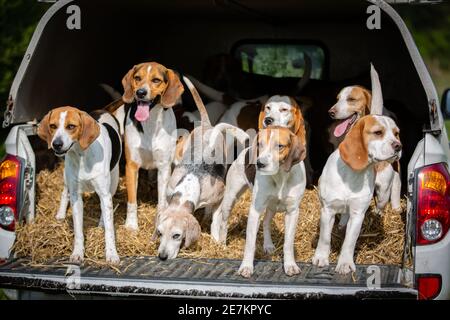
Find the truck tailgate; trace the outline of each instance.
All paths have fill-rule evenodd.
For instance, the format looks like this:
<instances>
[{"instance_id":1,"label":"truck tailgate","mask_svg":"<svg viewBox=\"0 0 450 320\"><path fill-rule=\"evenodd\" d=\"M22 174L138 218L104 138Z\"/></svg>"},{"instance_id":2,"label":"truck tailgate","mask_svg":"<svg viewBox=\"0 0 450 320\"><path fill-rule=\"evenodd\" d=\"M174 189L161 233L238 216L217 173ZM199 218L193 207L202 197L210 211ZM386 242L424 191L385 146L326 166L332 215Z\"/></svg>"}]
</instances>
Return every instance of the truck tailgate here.
<instances>
[{"instance_id":1,"label":"truck tailgate","mask_svg":"<svg viewBox=\"0 0 450 320\"><path fill-rule=\"evenodd\" d=\"M137 258L124 258L118 268L70 265L59 258L38 266L31 266L28 259L22 258L10 261L0 267L0 287L30 290L43 290L58 293L135 296L166 296L191 298L196 297L279 299L334 298L417 298L417 291L400 284L400 270L398 266L380 265L372 267L369 273L367 265L357 265L357 271L352 275L339 275L334 273L334 265L324 268L318 268L308 264L299 264L302 273L293 277L285 276L281 262L255 261L255 273L251 279L245 279L236 274L240 264L239 260L187 259L180 258L169 261L161 261L154 257L141 257ZM379 274L380 285L374 288L368 280L375 268Z\"/></svg>"}]
</instances>

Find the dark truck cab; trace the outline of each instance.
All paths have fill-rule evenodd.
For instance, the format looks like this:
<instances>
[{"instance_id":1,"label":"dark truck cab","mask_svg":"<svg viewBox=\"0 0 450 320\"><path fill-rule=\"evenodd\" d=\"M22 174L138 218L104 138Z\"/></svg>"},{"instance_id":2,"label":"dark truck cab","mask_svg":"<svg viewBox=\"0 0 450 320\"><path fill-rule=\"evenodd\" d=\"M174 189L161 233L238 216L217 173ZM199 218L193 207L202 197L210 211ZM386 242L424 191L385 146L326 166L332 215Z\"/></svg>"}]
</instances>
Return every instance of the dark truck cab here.
<instances>
[{"instance_id":1,"label":"dark truck cab","mask_svg":"<svg viewBox=\"0 0 450 320\"><path fill-rule=\"evenodd\" d=\"M259 1L255 0L227 1L223 0L155 1L60 0L51 7L38 25L12 86L4 126L12 128L5 144L7 153L19 161L20 171L17 181L22 181L14 211L17 221L25 220L32 224L35 208L35 156L29 137L35 135L36 119L41 119L51 106L65 104L79 105L92 110L108 104L111 98L99 88L99 83L106 83L115 88L121 88L120 81L130 66L142 61L154 60L202 79L203 62L218 52L233 52L247 44L297 44L321 49L320 69L304 88L304 94L318 92L326 103L332 103L336 92L315 91L321 84L340 83L359 78L360 84L370 87L369 64L376 65L382 85L384 98L396 105L404 146L402 161L402 182L407 202L404 261L401 265L358 265L355 274L346 276L335 274L333 264L326 268L317 268L308 263L300 263L301 272L298 276L286 277L279 262L256 261L255 276L249 281L236 274L240 261L234 260L176 258L171 261L160 261L155 257L124 257L126 268L118 272L107 267L77 266L48 261L48 265L31 266L27 258L16 258L11 248L15 240L14 229L0 226L0 287L17 290L17 298L26 298L32 292L125 296L209 297L226 298L400 298L450 298L450 236L445 232L439 241L428 244L415 245L420 217L420 196L418 178L422 169L434 165L448 177L449 145L437 94L429 74L406 26L394 9L384 1ZM374 4L380 11L380 29L368 27L368 19L373 12L367 9ZM78 8L81 15L81 27L69 28L68 19ZM311 151L314 163L321 165L327 158L313 149L319 143L313 138ZM323 111L312 110L312 117L326 116Z\"/></svg>"}]
</instances>

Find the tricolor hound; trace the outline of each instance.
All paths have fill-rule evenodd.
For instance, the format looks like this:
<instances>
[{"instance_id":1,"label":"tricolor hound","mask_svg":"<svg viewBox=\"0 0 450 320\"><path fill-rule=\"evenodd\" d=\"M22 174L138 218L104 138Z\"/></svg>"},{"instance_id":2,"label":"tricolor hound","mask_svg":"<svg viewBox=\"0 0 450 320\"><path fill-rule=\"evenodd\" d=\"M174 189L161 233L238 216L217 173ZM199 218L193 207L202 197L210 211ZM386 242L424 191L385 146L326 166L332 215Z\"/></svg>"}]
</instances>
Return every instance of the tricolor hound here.
<instances>
[{"instance_id":1,"label":"tricolor hound","mask_svg":"<svg viewBox=\"0 0 450 320\"><path fill-rule=\"evenodd\" d=\"M64 219L66 213L69 197L72 210L75 240L73 252L70 258L71 262L82 262L84 258L83 213L82 192L95 191L99 196L101 208L101 218L105 231L105 241L106 261L115 264L119 263L119 257L116 250L113 217L113 207L112 198L117 188L119 180L119 172L118 163L121 152L121 140L119 132L119 123L111 114L99 111L95 113L98 122L91 116L84 112L72 107L61 107L52 110L43 118L39 125L37 133L53 150L57 156L65 156L64 179L65 186L61 198L61 202L56 219Z\"/></svg>"}]
</instances>

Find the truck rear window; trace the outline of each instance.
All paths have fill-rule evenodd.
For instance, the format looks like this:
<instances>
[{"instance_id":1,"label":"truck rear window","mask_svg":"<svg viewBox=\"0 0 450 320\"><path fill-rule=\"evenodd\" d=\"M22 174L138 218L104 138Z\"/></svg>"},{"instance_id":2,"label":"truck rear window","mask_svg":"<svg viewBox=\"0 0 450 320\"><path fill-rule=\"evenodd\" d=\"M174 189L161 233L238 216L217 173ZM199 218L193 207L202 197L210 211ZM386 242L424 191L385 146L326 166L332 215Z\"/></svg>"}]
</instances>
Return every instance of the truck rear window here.
<instances>
[{"instance_id":1,"label":"truck rear window","mask_svg":"<svg viewBox=\"0 0 450 320\"><path fill-rule=\"evenodd\" d=\"M269 76L277 78L290 77L302 77L305 70L305 53L309 56L312 64L311 75L311 79L323 79L324 74L325 56L324 49L317 45L303 44L287 44L255 43L243 43L236 46L233 51L235 58L241 62L242 70L246 72L261 75Z\"/></svg>"}]
</instances>

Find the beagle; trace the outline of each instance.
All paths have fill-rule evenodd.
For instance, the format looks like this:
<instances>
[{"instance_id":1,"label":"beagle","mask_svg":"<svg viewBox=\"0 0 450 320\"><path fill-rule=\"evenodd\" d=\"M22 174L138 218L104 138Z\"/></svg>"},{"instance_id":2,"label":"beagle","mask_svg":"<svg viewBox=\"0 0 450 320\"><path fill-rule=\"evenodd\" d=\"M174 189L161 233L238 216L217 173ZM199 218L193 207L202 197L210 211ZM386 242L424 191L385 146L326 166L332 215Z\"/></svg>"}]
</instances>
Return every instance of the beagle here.
<instances>
[{"instance_id":1,"label":"beagle","mask_svg":"<svg viewBox=\"0 0 450 320\"><path fill-rule=\"evenodd\" d=\"M349 215L345 237L337 264L336 271L342 275L356 270L353 258L356 243L364 217L374 193L375 185L375 165L385 161L391 163L400 159L402 147L399 137L399 129L393 120L389 117L376 115L367 115L358 120L350 130L337 150L332 153L328 159L319 180L318 190L321 203L320 238L312 261L314 265L321 267L327 266L330 251L331 235L336 213L345 213Z\"/></svg>"},{"instance_id":2,"label":"beagle","mask_svg":"<svg viewBox=\"0 0 450 320\"><path fill-rule=\"evenodd\" d=\"M158 211L163 210L167 205L166 195L168 182L170 177L172 164L175 154L177 137L175 116L172 108L179 100L184 90L182 83L174 71L156 62L147 62L136 65L128 71L122 80L124 91L122 98L125 105L115 111L124 118L124 132L126 168L126 180L128 201L127 206L127 215L125 225L129 230L138 230L137 199L138 172L140 168L147 169L158 169Z\"/></svg>"},{"instance_id":3,"label":"beagle","mask_svg":"<svg viewBox=\"0 0 450 320\"><path fill-rule=\"evenodd\" d=\"M355 123L358 120L363 116L371 114L372 104L372 95L370 91L361 86L349 86L342 89L337 96L337 101L335 105L329 109L328 113L332 119L338 120L332 124L329 129L330 142L333 146L335 150L342 141L346 134ZM395 162L391 164L387 163L376 164L375 169L377 173L375 191L376 209L378 213L382 212L389 200L391 200L391 205L393 210L401 210L401 184L399 172L400 170L399 162ZM383 114L395 119L395 114L383 107ZM348 217L340 220L340 228L344 227Z\"/></svg>"},{"instance_id":4,"label":"beagle","mask_svg":"<svg viewBox=\"0 0 450 320\"><path fill-rule=\"evenodd\" d=\"M249 278L252 274L256 240L261 215L265 213L264 220L264 250L273 252L274 246L271 238L270 225L274 214L281 211L285 213L285 239L283 247L284 257L284 271L289 277L301 272L295 261L294 250L294 241L299 212L299 206L306 187L306 176L303 162L306 152L304 145L300 138L287 128L283 127L272 127L260 130L254 141L252 148L252 157L256 164L256 172L246 232L246 240L243 260L238 272L241 276Z\"/></svg>"},{"instance_id":5,"label":"beagle","mask_svg":"<svg viewBox=\"0 0 450 320\"><path fill-rule=\"evenodd\" d=\"M211 236L218 242L225 244L227 235L228 219L235 202L249 186L252 186L256 170L255 165L249 162L250 149L247 148L240 153L237 159L232 164L228 172L226 182L226 187L222 203L214 213L211 228ZM307 139L305 129L305 123L300 108L293 98L286 96L281 96L277 95L270 98L261 110L257 119L259 129L274 126L286 127L297 136L306 150Z\"/></svg>"},{"instance_id":6,"label":"beagle","mask_svg":"<svg viewBox=\"0 0 450 320\"><path fill-rule=\"evenodd\" d=\"M112 198L117 188L119 180L119 168L118 164L121 152L121 141L118 122L111 114L101 111L94 114L100 121L96 121L91 115L72 107L60 107L52 110L43 118L39 125L37 132L39 137L47 142L57 156L65 157L64 176L64 190L61 197L61 202L56 219L63 219L66 213L69 197L73 215L74 234L75 238L73 252L70 258L71 262L81 263L84 258L83 213L82 192L95 191L99 196L102 214L101 218L105 231L105 241L106 261L113 264L119 263L119 257L116 250L113 217L113 207Z\"/></svg>"},{"instance_id":7,"label":"beagle","mask_svg":"<svg viewBox=\"0 0 450 320\"><path fill-rule=\"evenodd\" d=\"M231 134L243 147L249 139L248 135L243 131L228 124L220 124L213 127L208 123L194 129L184 142L181 162L175 167L169 182L167 197L169 206L158 215L156 226L156 234L160 239L158 255L161 260L174 259L177 255L181 246L187 248L197 241L201 230L200 226L193 214L197 209L205 208L206 213L215 210L222 200L225 187L225 179L228 167L227 163L228 153L234 151L234 140L230 144L226 134Z\"/></svg>"}]
</instances>

